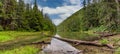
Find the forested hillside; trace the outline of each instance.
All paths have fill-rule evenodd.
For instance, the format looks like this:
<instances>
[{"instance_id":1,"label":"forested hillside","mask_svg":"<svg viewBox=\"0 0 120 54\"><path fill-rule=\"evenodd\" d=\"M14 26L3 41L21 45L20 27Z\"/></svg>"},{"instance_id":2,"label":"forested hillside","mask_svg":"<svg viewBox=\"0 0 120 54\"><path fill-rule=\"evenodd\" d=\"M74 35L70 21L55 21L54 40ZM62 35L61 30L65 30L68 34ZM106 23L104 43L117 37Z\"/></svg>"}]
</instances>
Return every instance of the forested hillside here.
<instances>
[{"instance_id":1,"label":"forested hillside","mask_svg":"<svg viewBox=\"0 0 120 54\"><path fill-rule=\"evenodd\" d=\"M102 31L116 32L120 31L120 1L118 0L84 0L83 3L83 5L84 7L69 17L67 18L69 19L64 20L58 27L58 32L76 32L85 31L92 30L101 32Z\"/></svg>"},{"instance_id":2,"label":"forested hillside","mask_svg":"<svg viewBox=\"0 0 120 54\"><path fill-rule=\"evenodd\" d=\"M57 33L63 38L58 38L64 41L66 41L72 43L72 44L75 43L74 46L77 46L75 47L81 50L83 50L83 54L120 54L120 49L119 49L120 47L118 46L120 42L120 37L119 39L120 35L120 0L85 0L81 3L83 3L83 8L78 11L77 12L73 14L65 20L59 25L57 27ZM93 45L96 44L100 45L98 44L108 45L111 47L112 46L113 48L105 47L101 47L101 45L100 46ZM81 42L85 42L83 43L79 43ZM86 42L84 41L89 41L87 42ZM89 43L88 42L92 42L90 43ZM92 43L93 43L94 44L90 44ZM109 48L109 50L107 49Z\"/></svg>"},{"instance_id":3,"label":"forested hillside","mask_svg":"<svg viewBox=\"0 0 120 54\"><path fill-rule=\"evenodd\" d=\"M23 31L50 31L54 32L55 30L55 26L52 22L47 14L43 14L43 10L40 11L38 8L36 0L35 1L34 5L32 8L31 4L25 4L23 0L19 0L19 2L18 2L15 0L0 0L0 31L5 31L3 30L7 31L5 30L9 31L7 30Z\"/></svg>"},{"instance_id":4,"label":"forested hillside","mask_svg":"<svg viewBox=\"0 0 120 54\"><path fill-rule=\"evenodd\" d=\"M43 13L43 9L41 10L38 9L38 6L37 1L39 0L32 0L32 5L31 3L27 4L24 0L0 0L0 54L2 53L3 54L38 54L41 50L42 47L41 42L44 44L43 42L49 42L53 36L56 32L56 27L52 22L48 14ZM29 1L31 0L27 0ZM37 47L38 46L40 47Z\"/></svg>"}]
</instances>

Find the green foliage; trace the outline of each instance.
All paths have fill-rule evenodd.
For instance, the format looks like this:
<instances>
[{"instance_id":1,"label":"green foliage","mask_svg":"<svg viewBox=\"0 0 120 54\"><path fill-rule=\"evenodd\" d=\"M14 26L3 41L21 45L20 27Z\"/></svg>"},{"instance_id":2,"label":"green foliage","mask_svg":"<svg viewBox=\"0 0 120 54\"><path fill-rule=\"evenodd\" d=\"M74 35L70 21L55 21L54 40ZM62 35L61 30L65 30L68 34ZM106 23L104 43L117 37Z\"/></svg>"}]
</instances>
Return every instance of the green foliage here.
<instances>
[{"instance_id":1,"label":"green foliage","mask_svg":"<svg viewBox=\"0 0 120 54\"><path fill-rule=\"evenodd\" d=\"M101 25L102 26L90 29L91 30L94 32L103 32L107 30L107 28L105 26Z\"/></svg>"},{"instance_id":2,"label":"green foliage","mask_svg":"<svg viewBox=\"0 0 120 54\"><path fill-rule=\"evenodd\" d=\"M56 28L55 30L55 25L53 24L51 20L47 20L49 19L49 16L45 17L43 17L47 14L43 14L43 10L40 11L38 8L36 0L35 1L33 8L29 5L31 4L24 4L24 1L23 0L19 0L19 2L16 2L16 0L2 0L4 1L0 1L0 24L3 28L5 30L10 30L25 31L51 31L55 32ZM1 10L2 9L4 10Z\"/></svg>"},{"instance_id":3,"label":"green foliage","mask_svg":"<svg viewBox=\"0 0 120 54\"><path fill-rule=\"evenodd\" d=\"M75 13L73 14L65 20L59 25L57 27L58 30L57 31L59 34L60 35L63 37L73 39L88 40L93 40L99 38L99 35L90 35L95 33L93 32L120 32L120 19L118 16L117 18L119 11L118 13L117 8L115 0L94 0L91 4L88 0L84 0L83 4L84 6L84 7ZM103 44L105 44L109 42L109 41L105 39L104 41L104 39L100 41ZM80 33L77 33L78 32Z\"/></svg>"},{"instance_id":4,"label":"green foliage","mask_svg":"<svg viewBox=\"0 0 120 54\"><path fill-rule=\"evenodd\" d=\"M76 13L69 17L59 25L58 26L58 31L65 31L69 32L73 31L76 32L81 30L82 28L83 30L83 27L81 23L82 21L81 20L83 16L82 13L83 10L81 10L77 12Z\"/></svg>"},{"instance_id":5,"label":"green foliage","mask_svg":"<svg viewBox=\"0 0 120 54\"><path fill-rule=\"evenodd\" d=\"M99 36L94 34L87 33L83 32L58 32L59 35L65 38L74 39L80 40L91 41L98 39Z\"/></svg>"},{"instance_id":6,"label":"green foliage","mask_svg":"<svg viewBox=\"0 0 120 54\"><path fill-rule=\"evenodd\" d=\"M24 47L17 48L10 50L4 50L2 51L1 49L0 53L5 54L37 54L39 50L40 49L33 47L35 46L22 46Z\"/></svg>"},{"instance_id":7,"label":"green foliage","mask_svg":"<svg viewBox=\"0 0 120 54\"><path fill-rule=\"evenodd\" d=\"M1 48L0 52L4 52L2 51L7 52L7 50L14 50L12 49L17 48L23 46L28 45L34 42L48 41L50 41L50 40L53 35L53 33L52 35L50 31L45 32L47 31L41 32L25 32L11 31L5 31L3 32L4 31L0 32L0 37L1 35L0 40L0 47L1 45L0 49ZM30 51L23 51L27 53ZM10 53L14 53L12 52L10 51ZM44 37L43 35L44 33Z\"/></svg>"},{"instance_id":8,"label":"green foliage","mask_svg":"<svg viewBox=\"0 0 120 54\"><path fill-rule=\"evenodd\" d=\"M92 30L96 31L94 30L101 32L99 31L105 32L103 31L117 32L118 32L118 31L120 27L119 24L120 26L120 18L116 16L118 16L117 8L115 0L106 1L104 0L98 1L94 0L93 3L88 2L87 4L87 0L83 0L85 1L83 3L84 7L75 13L74 14L64 21L59 25L58 26L58 31L61 32L73 32L86 31L94 29Z\"/></svg>"},{"instance_id":9,"label":"green foliage","mask_svg":"<svg viewBox=\"0 0 120 54\"><path fill-rule=\"evenodd\" d=\"M0 26L0 31L3 31L4 30L2 26Z\"/></svg>"},{"instance_id":10,"label":"green foliage","mask_svg":"<svg viewBox=\"0 0 120 54\"><path fill-rule=\"evenodd\" d=\"M22 38L27 37L25 38L30 37L34 36L35 37L40 35L40 32L22 32L10 31L5 31L3 32L4 31L0 32L0 42L3 42L16 39L17 38Z\"/></svg>"},{"instance_id":11,"label":"green foliage","mask_svg":"<svg viewBox=\"0 0 120 54\"><path fill-rule=\"evenodd\" d=\"M110 42L106 39L103 39L99 41L101 42L99 43L104 44L108 44Z\"/></svg>"}]
</instances>

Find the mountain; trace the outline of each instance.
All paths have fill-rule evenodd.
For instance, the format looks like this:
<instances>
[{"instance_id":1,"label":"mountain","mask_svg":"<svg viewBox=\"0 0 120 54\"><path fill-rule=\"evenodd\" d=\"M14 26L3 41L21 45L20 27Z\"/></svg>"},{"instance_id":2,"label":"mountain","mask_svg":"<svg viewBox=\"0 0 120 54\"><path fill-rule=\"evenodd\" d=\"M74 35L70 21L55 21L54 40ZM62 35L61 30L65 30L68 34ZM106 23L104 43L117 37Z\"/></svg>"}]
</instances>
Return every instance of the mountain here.
<instances>
[{"instance_id":1,"label":"mountain","mask_svg":"<svg viewBox=\"0 0 120 54\"><path fill-rule=\"evenodd\" d=\"M119 6L115 4L119 4L114 0L108 0L110 1L104 0L102 0L104 1L99 1L90 3L86 3L86 6L84 3L84 7L75 13L73 14L65 20L59 25L58 24L57 30L58 28L58 32L72 32L87 31L91 30L96 31L100 31L98 32L105 31L113 32L117 31L118 32L120 28L120 19L119 15L120 16L119 14L120 12L117 11L120 9L116 8Z\"/></svg>"}]
</instances>

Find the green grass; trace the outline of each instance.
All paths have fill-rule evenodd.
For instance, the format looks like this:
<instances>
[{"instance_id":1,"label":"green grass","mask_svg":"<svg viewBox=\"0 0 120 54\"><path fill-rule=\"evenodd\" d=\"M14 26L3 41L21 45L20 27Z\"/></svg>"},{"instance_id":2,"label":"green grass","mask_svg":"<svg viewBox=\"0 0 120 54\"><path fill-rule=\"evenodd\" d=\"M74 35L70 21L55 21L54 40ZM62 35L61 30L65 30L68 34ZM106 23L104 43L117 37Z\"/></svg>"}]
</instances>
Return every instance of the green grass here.
<instances>
[{"instance_id":1,"label":"green grass","mask_svg":"<svg viewBox=\"0 0 120 54\"><path fill-rule=\"evenodd\" d=\"M106 39L101 39L100 42L102 44L108 44L110 42Z\"/></svg>"},{"instance_id":2,"label":"green grass","mask_svg":"<svg viewBox=\"0 0 120 54\"><path fill-rule=\"evenodd\" d=\"M80 40L94 40L99 38L99 34L95 34L94 32L102 32L106 31L106 27L104 26L99 26L101 27L92 28L87 31L83 31L75 32L58 32L59 35L65 38L75 39ZM59 29L58 28L58 30L59 30Z\"/></svg>"},{"instance_id":3,"label":"green grass","mask_svg":"<svg viewBox=\"0 0 120 54\"><path fill-rule=\"evenodd\" d=\"M90 29L89 31L98 32L103 32L107 30L107 28L106 27L102 25L102 26Z\"/></svg>"},{"instance_id":4,"label":"green grass","mask_svg":"<svg viewBox=\"0 0 120 54\"><path fill-rule=\"evenodd\" d=\"M73 39L82 40L87 40L88 41L93 40L99 37L95 34L84 32L58 32L59 35L65 38Z\"/></svg>"},{"instance_id":5,"label":"green grass","mask_svg":"<svg viewBox=\"0 0 120 54\"><path fill-rule=\"evenodd\" d=\"M14 39L13 37L2 35L0 35L0 42L3 42Z\"/></svg>"},{"instance_id":6,"label":"green grass","mask_svg":"<svg viewBox=\"0 0 120 54\"><path fill-rule=\"evenodd\" d=\"M0 32L0 42L3 42L13 40L23 38L33 36L40 36L40 32L23 32L11 31L2 31L4 32Z\"/></svg>"},{"instance_id":7,"label":"green grass","mask_svg":"<svg viewBox=\"0 0 120 54\"><path fill-rule=\"evenodd\" d=\"M0 54L2 53L3 54L37 54L39 50L39 48L35 48L34 46L28 46L26 45L31 45L31 43L35 42L46 41L50 41L51 37L52 39L52 35L49 31L39 32L25 32L11 31L4 31L0 32Z\"/></svg>"},{"instance_id":8,"label":"green grass","mask_svg":"<svg viewBox=\"0 0 120 54\"><path fill-rule=\"evenodd\" d=\"M2 50L1 49L0 54L37 54L39 52L39 48L37 48L33 46L21 46L23 47L13 49L11 50Z\"/></svg>"},{"instance_id":9,"label":"green grass","mask_svg":"<svg viewBox=\"0 0 120 54\"><path fill-rule=\"evenodd\" d=\"M0 50L2 50L6 49L4 50L9 49L13 49L13 48L22 46L27 45L34 42L48 41L50 41L52 37L53 36L48 33L50 32L45 31L47 32L42 32L42 35L41 32L24 32L10 31L3 31L5 32L0 32ZM44 34L44 35L43 36L43 34Z\"/></svg>"}]
</instances>

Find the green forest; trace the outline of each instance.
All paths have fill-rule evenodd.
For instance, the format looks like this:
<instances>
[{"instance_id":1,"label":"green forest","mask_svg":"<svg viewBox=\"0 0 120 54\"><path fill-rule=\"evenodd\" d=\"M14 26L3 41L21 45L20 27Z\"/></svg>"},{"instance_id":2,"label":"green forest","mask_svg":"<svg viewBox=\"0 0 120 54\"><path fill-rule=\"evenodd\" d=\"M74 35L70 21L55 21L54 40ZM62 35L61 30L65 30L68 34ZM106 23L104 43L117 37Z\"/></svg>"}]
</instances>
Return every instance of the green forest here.
<instances>
[{"instance_id":1,"label":"green forest","mask_svg":"<svg viewBox=\"0 0 120 54\"><path fill-rule=\"evenodd\" d=\"M120 7L119 9L120 5L118 4L120 4L118 0L93 0L91 3L91 0L84 0L83 3L83 5L84 7L69 17L65 20L59 25L58 26L58 31L67 32L73 32L86 31L90 30L103 31L115 32L119 32L120 30L120 24L119 26L120 22Z\"/></svg>"},{"instance_id":2,"label":"green forest","mask_svg":"<svg viewBox=\"0 0 120 54\"><path fill-rule=\"evenodd\" d=\"M39 11L37 2L38 1L34 0L33 8L31 4L28 4L24 3L24 0L19 0L19 2L16 0L0 0L0 54L34 54L38 53L41 49L41 45L40 44L38 48L37 46L39 45L35 44L31 44L33 43L46 41L50 41L50 40L56 32L56 27L51 20L48 14L43 13L43 9L40 10Z\"/></svg>"},{"instance_id":3,"label":"green forest","mask_svg":"<svg viewBox=\"0 0 120 54\"><path fill-rule=\"evenodd\" d=\"M49 5L48 6L44 6L42 7L43 9L40 10L39 5L41 5L37 3L43 2L47 2L48 0L41 0L43 1L38 0L34 0L30 1L33 3L25 3L25 0L0 0L0 54L41 54L41 50L43 52L46 47L48 51L50 47L50 46L55 44L56 49L61 51L65 54L64 50L66 49L60 47L60 48L58 46L62 46L64 47L61 43L64 42L72 46L80 51L84 54L120 54L120 0L80 0L80 2L82 6L82 8L74 13L57 26L57 25L54 24L57 22L53 23L54 21L51 20L59 19L60 16L58 16L66 13L61 13L64 6L68 8L67 10L65 9L66 12L69 9L69 8L68 7L76 5L74 4L70 5L66 4L67 5L64 4L60 6L59 5L58 3L62 4L64 2L60 0L59 0L49 1L50 5L49 3L45 5ZM50 10L51 15L49 13L45 13L44 11L45 9L44 8L46 8L51 9L47 11L49 12ZM68 54L73 51L66 51ZM61 8L62 8L61 11L56 11ZM76 1L74 0L68 0L69 2L72 1ZM52 7L51 5L51 3L53 3ZM50 48L51 51L55 48L51 49ZM54 13L51 13L52 10ZM59 44L57 44L57 41L58 41ZM59 14L56 12L60 12ZM63 49L63 50L59 50L61 49L59 48ZM53 52L56 53L57 51ZM52 16L51 16L52 14L54 15ZM56 43L55 40L57 40ZM54 5L55 7L53 8ZM58 47L59 49L56 48Z\"/></svg>"},{"instance_id":4,"label":"green forest","mask_svg":"<svg viewBox=\"0 0 120 54\"><path fill-rule=\"evenodd\" d=\"M60 24L57 26L57 30L58 34L59 34L64 37L68 38L87 40L93 40L95 37L95 40L97 36L97 38L99 37L98 34L95 33L119 33L120 31L120 7L119 9L120 5L119 6L120 2L120 1L116 0L84 0L82 6L83 4L83 8L79 10L75 13L73 14L65 20Z\"/></svg>"},{"instance_id":5,"label":"green forest","mask_svg":"<svg viewBox=\"0 0 120 54\"><path fill-rule=\"evenodd\" d=\"M83 7L84 8L82 8L70 16L65 20L57 26L57 32L63 39L61 39L72 43L74 47L75 46L78 49L85 51L83 54L120 54L120 49L119 45L120 41L120 34L119 36L120 32L120 0L83 0L83 4L82 2ZM108 48L102 47L98 44L102 44L103 46L107 45L106 46L111 46L113 47L109 49L109 47ZM97 44L100 46L95 46ZM64 39L65 37L67 39ZM113 50L115 51L112 51Z\"/></svg>"},{"instance_id":6,"label":"green forest","mask_svg":"<svg viewBox=\"0 0 120 54\"><path fill-rule=\"evenodd\" d=\"M9 30L24 31L53 31L54 33L55 29L55 26L50 19L48 15L43 13L43 10L39 11L41 10L38 10L38 8L36 0L35 1L33 8L32 8L30 4L25 4L23 0L19 0L19 2L18 2L15 0L0 0L0 30L3 31Z\"/></svg>"}]
</instances>

